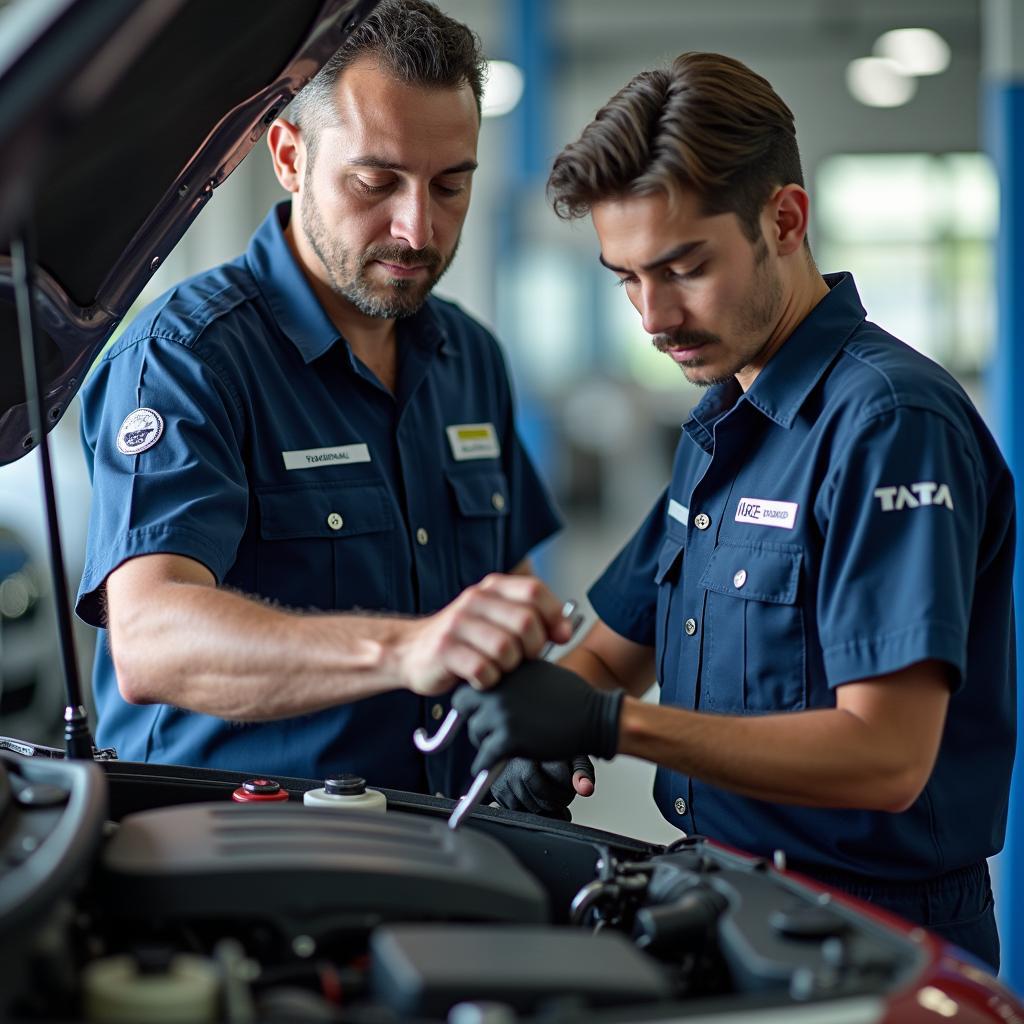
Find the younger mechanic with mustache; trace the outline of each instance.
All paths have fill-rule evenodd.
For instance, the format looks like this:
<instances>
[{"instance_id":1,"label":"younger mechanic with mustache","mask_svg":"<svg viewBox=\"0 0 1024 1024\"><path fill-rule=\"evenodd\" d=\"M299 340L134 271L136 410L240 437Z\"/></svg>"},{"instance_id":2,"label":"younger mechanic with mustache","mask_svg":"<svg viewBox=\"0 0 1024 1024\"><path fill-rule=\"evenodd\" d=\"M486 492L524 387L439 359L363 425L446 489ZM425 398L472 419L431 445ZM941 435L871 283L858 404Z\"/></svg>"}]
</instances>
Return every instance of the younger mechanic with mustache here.
<instances>
[{"instance_id":1,"label":"younger mechanic with mustache","mask_svg":"<svg viewBox=\"0 0 1024 1024\"><path fill-rule=\"evenodd\" d=\"M557 212L567 219L591 214L603 262L618 278L655 342L706 395L683 426L669 485L641 526L589 593L600 620L560 667L532 666L485 693L460 688L453 703L468 713L481 767L511 754L540 758L626 753L658 763L654 798L669 823L765 856L784 849L790 865L933 930L998 968L999 952L986 859L1002 847L1015 738L1015 680L1013 620L1014 494L1010 473L990 434L962 389L945 371L867 320L850 274L820 275L806 243L809 210L791 112L765 79L727 57L690 52L666 69L636 75L557 158L548 184ZM661 707L638 700L656 677Z\"/></svg>"},{"instance_id":2,"label":"younger mechanic with mustache","mask_svg":"<svg viewBox=\"0 0 1024 1024\"><path fill-rule=\"evenodd\" d=\"M475 35L424 0L384 0L268 132L275 173L292 200L271 210L242 257L179 284L140 314L102 360L83 392L82 427L94 488L86 567L77 603L80 616L109 632L98 644L94 677L101 744L118 747L120 757L317 779L354 771L374 785L457 796L466 790L472 749L465 738L426 760L411 743L416 727L434 729L448 711L446 694L458 677L489 686L522 658L569 636L560 603L530 572L527 553L557 528L559 520L517 436L504 361L492 336L456 306L429 295L456 252L475 170L484 61ZM573 793L570 768L513 763L494 791L509 804L561 814Z\"/></svg>"}]
</instances>

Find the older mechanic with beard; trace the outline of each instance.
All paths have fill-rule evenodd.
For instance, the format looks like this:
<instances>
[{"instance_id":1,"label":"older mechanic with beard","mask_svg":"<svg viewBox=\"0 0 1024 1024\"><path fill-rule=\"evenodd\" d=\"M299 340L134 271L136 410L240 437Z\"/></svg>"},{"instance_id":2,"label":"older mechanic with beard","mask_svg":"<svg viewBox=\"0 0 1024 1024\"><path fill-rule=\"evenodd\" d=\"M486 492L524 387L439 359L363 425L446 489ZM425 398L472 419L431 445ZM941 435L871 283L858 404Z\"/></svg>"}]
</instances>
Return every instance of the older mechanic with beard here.
<instances>
[{"instance_id":1,"label":"older mechanic with beard","mask_svg":"<svg viewBox=\"0 0 1024 1024\"><path fill-rule=\"evenodd\" d=\"M960 386L941 368L867 321L850 274L820 275L806 243L809 210L791 112L765 80L726 56L692 53L629 82L555 162L549 184L557 211L568 217L592 215L603 264L618 277L656 345L707 393L682 428L671 481L641 526L589 593L601 620L562 664L516 673L485 694L460 688L452 702L468 713L481 767L510 754L556 759L577 752L633 754L658 764L655 799L668 822L756 853L784 849L790 865L930 928L997 967L999 952L986 859L1002 847L1014 746L1015 682L1013 626L1014 494L1009 470L988 431ZM656 677L662 706L637 699Z\"/></svg>"},{"instance_id":2,"label":"older mechanic with beard","mask_svg":"<svg viewBox=\"0 0 1024 1024\"><path fill-rule=\"evenodd\" d=\"M485 687L550 640L566 640L569 627L554 596L529 573L528 551L558 528L556 514L516 434L510 390L500 351L489 333L454 305L429 296L455 255L475 171L484 62L475 35L424 0L385 0L269 130L268 140L278 180L293 198L270 212L242 257L183 282L141 312L103 359L83 390L82 430L94 487L86 566L76 608L85 620L109 632L98 645L94 677L101 744L116 746L122 758L320 778L354 771L378 786L457 795L465 790L472 749L465 739L426 761L410 742L416 726L434 727L447 711L445 694L459 677ZM573 795L568 766L513 763L494 793L510 805L560 814Z\"/></svg>"}]
</instances>

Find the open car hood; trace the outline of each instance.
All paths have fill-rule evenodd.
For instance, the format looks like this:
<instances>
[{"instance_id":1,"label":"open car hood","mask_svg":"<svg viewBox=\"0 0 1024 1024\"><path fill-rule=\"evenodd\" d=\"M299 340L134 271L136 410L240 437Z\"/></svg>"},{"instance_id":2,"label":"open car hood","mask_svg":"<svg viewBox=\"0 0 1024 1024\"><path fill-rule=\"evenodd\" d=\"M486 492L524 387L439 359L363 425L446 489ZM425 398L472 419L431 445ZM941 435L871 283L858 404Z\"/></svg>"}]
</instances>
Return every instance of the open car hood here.
<instances>
[{"instance_id":1,"label":"open car hood","mask_svg":"<svg viewBox=\"0 0 1024 1024\"><path fill-rule=\"evenodd\" d=\"M13 235L28 229L35 241L37 318L47 430L58 422L105 342L145 285L221 183L248 153L274 118L377 4L376 0L20 0L0 12L0 145L7 156L0 177L0 463L11 463L35 447L26 406L10 254Z\"/></svg>"}]
</instances>

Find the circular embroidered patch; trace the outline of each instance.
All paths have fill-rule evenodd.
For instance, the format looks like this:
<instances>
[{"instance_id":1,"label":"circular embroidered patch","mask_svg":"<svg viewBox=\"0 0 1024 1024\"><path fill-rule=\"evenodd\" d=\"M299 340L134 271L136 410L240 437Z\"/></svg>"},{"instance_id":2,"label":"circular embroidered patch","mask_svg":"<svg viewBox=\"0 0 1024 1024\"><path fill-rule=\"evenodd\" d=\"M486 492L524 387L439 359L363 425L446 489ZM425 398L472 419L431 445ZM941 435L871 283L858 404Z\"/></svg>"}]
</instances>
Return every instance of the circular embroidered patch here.
<instances>
[{"instance_id":1,"label":"circular embroidered patch","mask_svg":"<svg viewBox=\"0 0 1024 1024\"><path fill-rule=\"evenodd\" d=\"M160 414L150 408L140 408L127 415L118 432L117 439L118 450L125 455L134 455L153 447L161 437L164 429L164 422Z\"/></svg>"}]
</instances>

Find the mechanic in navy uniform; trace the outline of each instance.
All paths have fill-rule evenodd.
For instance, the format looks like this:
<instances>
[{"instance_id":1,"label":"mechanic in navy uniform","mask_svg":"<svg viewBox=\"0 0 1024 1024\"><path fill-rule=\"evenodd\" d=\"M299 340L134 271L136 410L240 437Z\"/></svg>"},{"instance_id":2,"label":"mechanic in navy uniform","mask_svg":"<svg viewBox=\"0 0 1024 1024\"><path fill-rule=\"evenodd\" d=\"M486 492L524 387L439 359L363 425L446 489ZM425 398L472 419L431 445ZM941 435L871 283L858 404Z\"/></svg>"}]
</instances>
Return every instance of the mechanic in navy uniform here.
<instances>
[{"instance_id":1,"label":"mechanic in navy uniform","mask_svg":"<svg viewBox=\"0 0 1024 1024\"><path fill-rule=\"evenodd\" d=\"M781 848L791 866L928 927L997 967L999 952L986 859L1002 848L1015 739L1015 659L1011 582L1014 559L1014 497L1012 477L992 437L962 389L944 370L867 320L850 274L820 275L806 243L808 208L791 112L765 80L734 60L712 54L683 54L667 69L641 73L622 89L556 160L548 185L557 212L568 219L591 213L604 265L619 278L655 345L707 392L683 425L670 483L640 527L589 593L600 620L560 667L511 677L486 694L459 690L453 702L468 712L481 766L510 753L551 759L579 751L631 754L657 763L655 801L670 824L768 857ZM639 700L655 677L660 685L660 707Z\"/></svg>"},{"instance_id":2,"label":"mechanic in navy uniform","mask_svg":"<svg viewBox=\"0 0 1024 1024\"><path fill-rule=\"evenodd\" d=\"M490 686L519 659L569 635L559 602L531 573L527 553L559 526L556 513L516 434L512 399L501 352L490 334L455 305L428 295L453 258L469 201L476 156L484 60L473 32L422 0L388 1L377 8L268 133L274 168L291 200L271 210L244 256L181 283L144 310L108 351L83 390L82 428L94 489L86 565L76 608L85 620L109 631L97 646L94 680L101 744L115 746L121 758L323 779L349 770L373 785L456 795L466 790L472 748L465 739L426 760L411 744L418 725L433 731L448 709L447 693L459 677Z\"/></svg>"}]
</instances>

